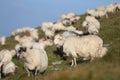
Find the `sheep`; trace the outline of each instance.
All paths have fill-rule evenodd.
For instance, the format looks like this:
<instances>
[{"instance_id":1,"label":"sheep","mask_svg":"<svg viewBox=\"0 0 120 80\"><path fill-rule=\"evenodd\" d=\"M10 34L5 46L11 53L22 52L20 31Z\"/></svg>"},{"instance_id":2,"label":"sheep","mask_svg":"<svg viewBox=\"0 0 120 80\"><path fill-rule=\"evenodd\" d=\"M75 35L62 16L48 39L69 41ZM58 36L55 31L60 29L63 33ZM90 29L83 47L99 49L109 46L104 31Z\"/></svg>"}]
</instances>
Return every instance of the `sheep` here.
<instances>
[{"instance_id":1,"label":"sheep","mask_svg":"<svg viewBox=\"0 0 120 80\"><path fill-rule=\"evenodd\" d=\"M103 47L103 40L99 37L95 35L90 35L78 37L75 37L65 38L58 34L58 35L55 36L54 43L56 45L63 46L63 51L67 56L71 56L72 58L72 62L71 66L75 66L77 65L76 60L76 58L81 57L85 58L89 58L91 62L93 59L94 61L94 58L98 57L98 58L102 57L106 54L107 50L107 48L105 47Z\"/></svg>"},{"instance_id":2,"label":"sheep","mask_svg":"<svg viewBox=\"0 0 120 80\"><path fill-rule=\"evenodd\" d=\"M39 30L35 29L30 31L30 35L34 40L38 40L39 36L38 35L38 31Z\"/></svg>"},{"instance_id":3,"label":"sheep","mask_svg":"<svg viewBox=\"0 0 120 80\"><path fill-rule=\"evenodd\" d=\"M41 28L43 31L44 32L47 30L51 30L53 25L53 23L51 22L43 22Z\"/></svg>"},{"instance_id":4,"label":"sheep","mask_svg":"<svg viewBox=\"0 0 120 80\"><path fill-rule=\"evenodd\" d=\"M70 19L68 18L64 18L66 19L62 19L61 22L64 26L68 26L72 25L72 23Z\"/></svg>"},{"instance_id":5,"label":"sheep","mask_svg":"<svg viewBox=\"0 0 120 80\"><path fill-rule=\"evenodd\" d=\"M13 73L12 74L14 75L18 67L11 61L9 62L7 62L3 64L2 69L2 73L0 73L4 75L2 76L7 76L5 75Z\"/></svg>"},{"instance_id":6,"label":"sheep","mask_svg":"<svg viewBox=\"0 0 120 80\"><path fill-rule=\"evenodd\" d=\"M73 13L66 13L68 14L64 14L60 17L63 19L68 18L69 19L75 16L75 14Z\"/></svg>"},{"instance_id":7,"label":"sheep","mask_svg":"<svg viewBox=\"0 0 120 80\"><path fill-rule=\"evenodd\" d=\"M100 6L96 8L96 11L105 11L106 7L105 9L105 6Z\"/></svg>"},{"instance_id":8,"label":"sheep","mask_svg":"<svg viewBox=\"0 0 120 80\"><path fill-rule=\"evenodd\" d=\"M34 75L36 76L37 75L37 71L38 72L42 73L43 72L47 69L48 65L48 58L46 53L47 52L42 49L31 49L27 48L26 51L22 52L19 57L22 58L22 56L25 60L24 64L24 68L25 68L28 74L28 77L30 77L30 70L35 71Z\"/></svg>"},{"instance_id":9,"label":"sheep","mask_svg":"<svg viewBox=\"0 0 120 80\"><path fill-rule=\"evenodd\" d=\"M17 34L14 38L15 41L19 42L20 38L19 34L18 36Z\"/></svg>"},{"instance_id":10,"label":"sheep","mask_svg":"<svg viewBox=\"0 0 120 80\"><path fill-rule=\"evenodd\" d=\"M25 42L27 42L31 41L29 42L34 41L33 37L25 35L26 36L20 37L20 40L18 36L18 43L21 44Z\"/></svg>"},{"instance_id":11,"label":"sheep","mask_svg":"<svg viewBox=\"0 0 120 80\"><path fill-rule=\"evenodd\" d=\"M96 18L100 18L104 16L107 18L108 18L108 16L105 9L105 11L100 10L88 9L87 12L87 14Z\"/></svg>"},{"instance_id":12,"label":"sheep","mask_svg":"<svg viewBox=\"0 0 120 80\"><path fill-rule=\"evenodd\" d=\"M5 49L1 51L0 52L0 63L3 64L12 60L12 59L15 55L16 54L15 50L12 50L10 51L6 49Z\"/></svg>"},{"instance_id":13,"label":"sheep","mask_svg":"<svg viewBox=\"0 0 120 80\"><path fill-rule=\"evenodd\" d=\"M97 29L100 29L100 22L92 16L86 16L85 21L88 21L85 23L90 24L91 24L91 23L95 25ZM84 23L84 25L85 25L85 24ZM84 27L84 26L83 25L83 27Z\"/></svg>"},{"instance_id":14,"label":"sheep","mask_svg":"<svg viewBox=\"0 0 120 80\"><path fill-rule=\"evenodd\" d=\"M65 26L69 26L77 22L80 18L81 17L74 14L76 13L66 13L68 14L64 14L60 17L62 18L62 22Z\"/></svg>"},{"instance_id":15,"label":"sheep","mask_svg":"<svg viewBox=\"0 0 120 80\"><path fill-rule=\"evenodd\" d=\"M91 16L87 16L85 19L85 20L82 24L82 26L86 28L90 34L97 34L99 32L100 26L100 22L98 20Z\"/></svg>"},{"instance_id":16,"label":"sheep","mask_svg":"<svg viewBox=\"0 0 120 80\"><path fill-rule=\"evenodd\" d=\"M98 30L94 24L88 24L88 26L89 26L87 30L88 30L89 34L94 34L94 35L99 33L99 28Z\"/></svg>"},{"instance_id":17,"label":"sheep","mask_svg":"<svg viewBox=\"0 0 120 80\"><path fill-rule=\"evenodd\" d=\"M51 30L47 30L44 32L46 37L48 38L52 38L55 34L55 31Z\"/></svg>"},{"instance_id":18,"label":"sheep","mask_svg":"<svg viewBox=\"0 0 120 80\"><path fill-rule=\"evenodd\" d=\"M14 50L8 51L10 50L3 49L5 50L0 51L0 68L1 69L3 65L11 61L13 56L16 54ZM0 69L0 77L1 79L1 73L2 71Z\"/></svg>"},{"instance_id":19,"label":"sheep","mask_svg":"<svg viewBox=\"0 0 120 80\"><path fill-rule=\"evenodd\" d=\"M66 27L61 23L55 23L52 28L52 31L57 32L55 31L66 30Z\"/></svg>"},{"instance_id":20,"label":"sheep","mask_svg":"<svg viewBox=\"0 0 120 80\"><path fill-rule=\"evenodd\" d=\"M50 38L53 37L55 32L52 30L52 28L54 24L51 22L46 22L42 23L42 24L41 28L43 32L44 32L46 37Z\"/></svg>"},{"instance_id":21,"label":"sheep","mask_svg":"<svg viewBox=\"0 0 120 80\"><path fill-rule=\"evenodd\" d=\"M6 37L4 36L3 35L0 39L1 45L5 45L6 41Z\"/></svg>"},{"instance_id":22,"label":"sheep","mask_svg":"<svg viewBox=\"0 0 120 80\"><path fill-rule=\"evenodd\" d=\"M26 32L30 32L32 30L36 30L34 28L26 27L22 27L24 28L20 28L13 31L12 30L12 34L11 32L12 36L15 36L17 34Z\"/></svg>"},{"instance_id":23,"label":"sheep","mask_svg":"<svg viewBox=\"0 0 120 80\"><path fill-rule=\"evenodd\" d=\"M106 12L109 13L114 13L116 9L116 5L115 4L111 4L106 7Z\"/></svg>"}]
</instances>

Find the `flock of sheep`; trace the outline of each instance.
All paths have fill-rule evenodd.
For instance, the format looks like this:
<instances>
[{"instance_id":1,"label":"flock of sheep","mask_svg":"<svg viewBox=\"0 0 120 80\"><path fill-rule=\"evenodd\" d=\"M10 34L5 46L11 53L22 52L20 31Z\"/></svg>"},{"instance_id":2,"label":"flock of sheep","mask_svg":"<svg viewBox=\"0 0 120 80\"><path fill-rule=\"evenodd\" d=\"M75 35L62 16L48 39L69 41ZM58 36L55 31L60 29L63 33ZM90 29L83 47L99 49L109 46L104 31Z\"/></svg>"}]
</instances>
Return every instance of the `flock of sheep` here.
<instances>
[{"instance_id":1,"label":"flock of sheep","mask_svg":"<svg viewBox=\"0 0 120 80\"><path fill-rule=\"evenodd\" d=\"M61 19L54 23L50 22L46 22L42 23L41 28L45 35L45 38L43 38L39 39L38 30L34 28L26 27L19 29L16 30L12 32L12 36L14 36L15 41L17 41L18 42L14 48L15 49L11 50L4 49L0 51L0 78L10 73L14 74L18 66L16 66L12 60L13 57L16 56L19 58L25 58L24 65L23 65L28 74L29 77L30 75L30 71L34 72L33 73L33 75L37 75L38 72L43 73L47 69L48 65L48 57L45 48L48 46L52 46L52 45L56 46L58 53L62 54L63 57L69 56L72 58L72 62L71 66L75 66L77 65L76 60L79 56L80 57L84 60L88 60L92 61L96 58L102 58L107 52L107 48L103 46L103 40L97 35L99 32L101 26L99 20L98 22L98 18L102 18L102 17L106 16L106 18L109 18L109 15L106 13L114 12L120 10L120 4L117 3L111 4L106 7L105 6L101 6L95 9L88 9L87 12L88 15L85 18L85 19L82 24L82 27L86 28L86 29L89 34L85 35L84 32L77 29L73 26L79 19L80 21L80 16L77 15L73 13L62 14ZM6 37L2 36L0 39L1 46L6 44ZM30 35L25 35L22 37L19 35L17 34L21 33L25 33L23 32L29 32ZM58 33L60 31L63 31L63 33L55 34ZM54 40L51 39L54 38Z\"/></svg>"}]
</instances>

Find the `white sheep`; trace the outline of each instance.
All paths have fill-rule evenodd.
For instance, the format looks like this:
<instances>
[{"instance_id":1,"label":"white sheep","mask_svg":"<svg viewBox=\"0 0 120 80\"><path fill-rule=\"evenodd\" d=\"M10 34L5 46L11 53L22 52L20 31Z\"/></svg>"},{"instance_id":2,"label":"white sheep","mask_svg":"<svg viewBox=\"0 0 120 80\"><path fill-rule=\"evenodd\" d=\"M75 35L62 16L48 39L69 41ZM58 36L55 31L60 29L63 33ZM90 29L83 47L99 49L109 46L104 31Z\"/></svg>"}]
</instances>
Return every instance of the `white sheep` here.
<instances>
[{"instance_id":1,"label":"white sheep","mask_svg":"<svg viewBox=\"0 0 120 80\"><path fill-rule=\"evenodd\" d=\"M12 36L15 36L17 34L27 32L31 32L29 31L34 30L34 28L28 27L22 27L24 28L20 28L13 31L12 30L12 34L11 32Z\"/></svg>"},{"instance_id":2,"label":"white sheep","mask_svg":"<svg viewBox=\"0 0 120 80\"><path fill-rule=\"evenodd\" d=\"M35 70L34 76L35 74L36 76L38 72L42 72L41 73L45 71L47 69L48 65L48 58L46 52L42 49L31 49L27 48L26 52L22 52L20 55L20 58L24 57L25 59L24 67L26 70L28 74L28 77L30 77L30 71L28 70Z\"/></svg>"},{"instance_id":3,"label":"white sheep","mask_svg":"<svg viewBox=\"0 0 120 80\"><path fill-rule=\"evenodd\" d=\"M15 50L12 50L10 51L6 49L5 49L1 51L0 52L0 63L4 64L5 63L11 61L13 57L14 57L16 53Z\"/></svg>"},{"instance_id":4,"label":"white sheep","mask_svg":"<svg viewBox=\"0 0 120 80\"><path fill-rule=\"evenodd\" d=\"M52 29L54 32L64 30L66 30L66 27L61 23L55 23L52 28Z\"/></svg>"},{"instance_id":5,"label":"white sheep","mask_svg":"<svg viewBox=\"0 0 120 80\"><path fill-rule=\"evenodd\" d=\"M35 29L30 31L30 35L34 40L38 40L39 36L38 35L38 31L39 30Z\"/></svg>"},{"instance_id":6,"label":"white sheep","mask_svg":"<svg viewBox=\"0 0 120 80\"><path fill-rule=\"evenodd\" d=\"M108 16L105 9L105 11L100 10L88 9L87 12L87 14L96 18L100 18L104 16L107 18L108 18Z\"/></svg>"},{"instance_id":7,"label":"white sheep","mask_svg":"<svg viewBox=\"0 0 120 80\"><path fill-rule=\"evenodd\" d=\"M91 61L95 59L93 58L99 57L103 57L106 53L107 49L104 47L103 46L103 40L99 37L95 35L90 35L86 36L76 37L65 38L61 36L59 34L55 36L54 43L56 45L63 46L63 51L67 56L71 56L72 58L72 62L71 66L76 66L76 58L78 58L78 56L81 57L85 58L89 58Z\"/></svg>"},{"instance_id":8,"label":"white sheep","mask_svg":"<svg viewBox=\"0 0 120 80\"><path fill-rule=\"evenodd\" d=\"M100 22L98 20L91 16L87 16L85 19L85 20L82 24L82 26L86 28L90 34L97 34L99 32L100 26Z\"/></svg>"},{"instance_id":9,"label":"white sheep","mask_svg":"<svg viewBox=\"0 0 120 80\"><path fill-rule=\"evenodd\" d=\"M4 36L3 35L0 39L1 45L5 45L6 41L6 37Z\"/></svg>"},{"instance_id":10,"label":"white sheep","mask_svg":"<svg viewBox=\"0 0 120 80\"><path fill-rule=\"evenodd\" d=\"M94 24L88 24L89 28L88 26L87 30L89 33L90 34L94 34L94 35L99 33L99 29L97 28L96 27Z\"/></svg>"},{"instance_id":11,"label":"white sheep","mask_svg":"<svg viewBox=\"0 0 120 80\"><path fill-rule=\"evenodd\" d=\"M96 19L94 18L96 17L90 16L86 16L85 21L87 21L87 24L94 24L98 30L99 28L100 30L100 22Z\"/></svg>"},{"instance_id":12,"label":"white sheep","mask_svg":"<svg viewBox=\"0 0 120 80\"><path fill-rule=\"evenodd\" d=\"M33 37L25 35L26 36L20 37L20 40L18 37L18 43L21 44L25 42L27 42L31 41L29 42L34 41Z\"/></svg>"},{"instance_id":13,"label":"white sheep","mask_svg":"<svg viewBox=\"0 0 120 80\"><path fill-rule=\"evenodd\" d=\"M14 76L16 70L18 67L11 61L9 62L4 63L2 67L3 67L2 69L2 73L5 77L7 74L11 74L11 72Z\"/></svg>"},{"instance_id":14,"label":"white sheep","mask_svg":"<svg viewBox=\"0 0 120 80\"><path fill-rule=\"evenodd\" d=\"M46 37L51 38L55 35L55 31L51 30L45 30L44 32Z\"/></svg>"},{"instance_id":15,"label":"white sheep","mask_svg":"<svg viewBox=\"0 0 120 80\"><path fill-rule=\"evenodd\" d=\"M100 6L96 8L96 11L105 11L106 7L105 9L105 6Z\"/></svg>"},{"instance_id":16,"label":"white sheep","mask_svg":"<svg viewBox=\"0 0 120 80\"><path fill-rule=\"evenodd\" d=\"M54 36L54 30L53 32L52 28L54 24L51 22L43 22L41 28L42 30L45 34L45 36L50 38Z\"/></svg>"},{"instance_id":17,"label":"white sheep","mask_svg":"<svg viewBox=\"0 0 120 80\"><path fill-rule=\"evenodd\" d=\"M106 12L109 13L114 13L116 9L116 5L115 4L111 4L106 7Z\"/></svg>"}]
</instances>

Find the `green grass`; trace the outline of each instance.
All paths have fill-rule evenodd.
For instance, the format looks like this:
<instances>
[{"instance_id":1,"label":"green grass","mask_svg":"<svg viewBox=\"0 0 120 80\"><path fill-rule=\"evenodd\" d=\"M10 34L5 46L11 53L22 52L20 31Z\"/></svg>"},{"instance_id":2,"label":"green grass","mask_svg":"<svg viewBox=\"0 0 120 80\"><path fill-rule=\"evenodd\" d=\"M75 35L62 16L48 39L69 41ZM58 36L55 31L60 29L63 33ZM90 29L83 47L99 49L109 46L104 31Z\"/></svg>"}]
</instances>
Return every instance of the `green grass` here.
<instances>
[{"instance_id":1,"label":"green grass","mask_svg":"<svg viewBox=\"0 0 120 80\"><path fill-rule=\"evenodd\" d=\"M117 12L113 13L108 13L109 17L108 19L104 18L100 19L101 27L100 32L98 35L103 39L105 47L106 45L108 49L107 55L100 59L97 59L92 62L86 62L78 63L78 65L79 66L70 68L70 61L71 59L69 58L65 61L60 57L56 51L56 50L55 46L47 47L46 50L48 55L49 61L49 65L47 70L44 75L40 75L40 74L36 76L36 80L119 80L120 78L120 12ZM14 75L10 75L3 79L0 80L34 80L34 77L31 76L30 78L27 77L27 73L23 68L23 64L24 60L22 58L21 60L13 59L14 63L19 66L19 68L18 72ZM6 45L2 46L0 44L0 50L5 49L9 49L9 50L14 48L14 47L17 42L14 41L14 37L12 36L7 38L7 41ZM83 25L81 25L85 18L85 15L81 15L81 19L74 25L75 27L81 30L82 30L86 31L81 27ZM39 31L39 38L45 37L44 36L44 34L40 28L41 27L37 27L37 28ZM52 63L56 61L62 61L62 63L60 64L53 65ZM78 61L80 60L79 58ZM22 33L21 35L23 35Z\"/></svg>"}]
</instances>

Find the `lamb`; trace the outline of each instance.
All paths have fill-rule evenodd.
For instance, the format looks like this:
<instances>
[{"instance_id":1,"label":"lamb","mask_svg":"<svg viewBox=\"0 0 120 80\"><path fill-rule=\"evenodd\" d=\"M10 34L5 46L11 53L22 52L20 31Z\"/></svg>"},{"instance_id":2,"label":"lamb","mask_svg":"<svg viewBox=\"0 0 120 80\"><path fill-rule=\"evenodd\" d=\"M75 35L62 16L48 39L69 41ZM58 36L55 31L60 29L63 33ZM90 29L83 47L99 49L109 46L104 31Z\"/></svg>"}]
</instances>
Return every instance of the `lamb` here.
<instances>
[{"instance_id":1,"label":"lamb","mask_svg":"<svg viewBox=\"0 0 120 80\"><path fill-rule=\"evenodd\" d=\"M18 67L11 61L9 62L7 62L3 64L2 69L2 73L0 73L4 75L2 76L7 76L5 75L13 73L12 74L14 75Z\"/></svg>"},{"instance_id":2,"label":"lamb","mask_svg":"<svg viewBox=\"0 0 120 80\"><path fill-rule=\"evenodd\" d=\"M77 65L76 60L76 58L81 57L85 58L89 58L91 61L95 59L95 58L99 58L104 56L106 54L107 50L107 48L105 47L103 47L103 40L99 37L95 35L90 35L78 37L75 37L65 38L58 34L59 35L56 35L54 40L54 44L59 46L63 46L63 51L67 56L71 56L72 58L72 62L71 66L75 66Z\"/></svg>"},{"instance_id":3,"label":"lamb","mask_svg":"<svg viewBox=\"0 0 120 80\"><path fill-rule=\"evenodd\" d=\"M1 45L5 45L6 39L5 35L4 37L3 35L0 39Z\"/></svg>"},{"instance_id":4,"label":"lamb","mask_svg":"<svg viewBox=\"0 0 120 80\"><path fill-rule=\"evenodd\" d=\"M48 65L48 58L46 52L42 49L31 49L27 48L26 51L22 52L19 57L22 58L22 56L25 60L24 67L26 70L28 74L28 77L30 77L30 71L28 70L32 70L33 71L34 70L35 71L34 75L37 75L37 71L38 72L42 73L43 72L47 69Z\"/></svg>"}]
</instances>

